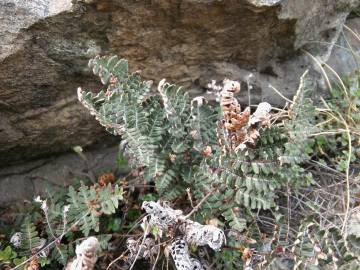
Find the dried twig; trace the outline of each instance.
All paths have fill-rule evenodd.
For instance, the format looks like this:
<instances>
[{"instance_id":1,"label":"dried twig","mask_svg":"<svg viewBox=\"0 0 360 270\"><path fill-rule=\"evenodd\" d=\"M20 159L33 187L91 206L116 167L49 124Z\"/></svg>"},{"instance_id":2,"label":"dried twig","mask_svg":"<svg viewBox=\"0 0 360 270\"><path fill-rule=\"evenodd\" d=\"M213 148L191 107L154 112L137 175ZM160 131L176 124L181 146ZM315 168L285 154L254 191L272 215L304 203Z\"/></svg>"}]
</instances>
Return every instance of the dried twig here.
<instances>
[{"instance_id":1,"label":"dried twig","mask_svg":"<svg viewBox=\"0 0 360 270\"><path fill-rule=\"evenodd\" d=\"M186 219L192 216L201 206L215 191L214 190L210 192L204 196L198 204L194 207L193 208L190 213L188 213L185 217Z\"/></svg>"}]
</instances>

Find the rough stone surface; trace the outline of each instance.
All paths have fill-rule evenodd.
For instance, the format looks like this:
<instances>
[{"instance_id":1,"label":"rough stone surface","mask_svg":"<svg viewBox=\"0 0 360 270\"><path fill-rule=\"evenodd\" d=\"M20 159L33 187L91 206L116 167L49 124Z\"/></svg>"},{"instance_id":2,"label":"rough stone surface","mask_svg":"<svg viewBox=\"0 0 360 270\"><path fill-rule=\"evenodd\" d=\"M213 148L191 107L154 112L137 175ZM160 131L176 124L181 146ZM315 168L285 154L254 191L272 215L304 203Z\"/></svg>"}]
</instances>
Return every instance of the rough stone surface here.
<instances>
[{"instance_id":1,"label":"rough stone surface","mask_svg":"<svg viewBox=\"0 0 360 270\"><path fill-rule=\"evenodd\" d=\"M330 66L339 74L349 74L354 70L360 68L360 17L355 17L353 18L349 18L346 22L346 26L351 29L344 28L339 38L334 47L327 63Z\"/></svg>"},{"instance_id":2,"label":"rough stone surface","mask_svg":"<svg viewBox=\"0 0 360 270\"><path fill-rule=\"evenodd\" d=\"M35 196L40 195L50 187L54 188L65 187L72 183L80 180L78 179L97 181L98 176L103 173L112 172L123 173L117 168L116 161L118 153L118 146L108 147L104 146L85 153L86 160L82 159L77 153L69 153L56 157L44 159L39 159L25 163L21 165L15 165L0 169L0 206L3 206L10 202L25 200L32 200Z\"/></svg>"},{"instance_id":3,"label":"rough stone surface","mask_svg":"<svg viewBox=\"0 0 360 270\"><path fill-rule=\"evenodd\" d=\"M76 100L76 89L79 85L86 89L97 90L101 85L86 67L87 60L98 54L117 54L128 59L133 70L142 70L143 76L156 82L163 78L187 87L192 94L203 93L208 82L212 79L221 80L225 77L242 81L244 87L249 74L253 74L251 99L254 103L264 99L278 106L282 101L269 87L269 83L289 97L294 94L300 75L313 63L301 49L309 51L320 60L327 60L341 32L342 26L350 10L359 4L359 0L179 0L133 0L129 1L107 0L0 0L0 167L66 151L76 145L90 145L104 136L104 131ZM247 91L241 91L239 98L244 104L248 100Z\"/></svg>"}]
</instances>

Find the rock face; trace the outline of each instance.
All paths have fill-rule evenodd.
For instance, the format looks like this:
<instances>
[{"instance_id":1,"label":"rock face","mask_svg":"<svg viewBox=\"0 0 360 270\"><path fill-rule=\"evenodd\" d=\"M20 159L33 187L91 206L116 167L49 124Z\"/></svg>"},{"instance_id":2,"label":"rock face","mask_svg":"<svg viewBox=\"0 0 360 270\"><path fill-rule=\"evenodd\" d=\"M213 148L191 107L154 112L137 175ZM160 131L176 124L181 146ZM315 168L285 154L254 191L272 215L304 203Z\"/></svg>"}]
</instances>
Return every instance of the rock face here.
<instances>
[{"instance_id":1,"label":"rock face","mask_svg":"<svg viewBox=\"0 0 360 270\"><path fill-rule=\"evenodd\" d=\"M87 60L98 54L117 54L128 59L133 70L142 70L143 76L156 82L163 78L187 87L193 93L202 93L210 79L221 80L225 77L245 82L250 73L254 74L252 101L266 100L279 105L281 100L269 87L269 82L289 97L294 93L300 76L311 62L301 49L306 49L321 60L327 60L340 33L344 22L351 9L360 4L358 0L139 0L119 1L115 0L0 0L0 166L64 151L75 145L88 145L104 136L104 131L76 100L76 89L80 84L83 88L95 90L101 86L86 67ZM248 100L246 91L242 91L240 98L244 103Z\"/></svg>"},{"instance_id":2,"label":"rock face","mask_svg":"<svg viewBox=\"0 0 360 270\"><path fill-rule=\"evenodd\" d=\"M127 172L127 168L118 168L116 162L118 154L118 147L101 144L93 147L91 152L86 152L82 158L75 153L68 153L52 158L37 159L34 161L30 161L20 165L16 165L5 167L0 170L0 213L3 206L10 202L20 201L26 199L31 200L37 195L41 194L44 190L50 186L54 188L65 187L72 183L74 183L80 179L89 179L96 183L98 176L104 173L114 172L118 175L123 174Z\"/></svg>"}]
</instances>

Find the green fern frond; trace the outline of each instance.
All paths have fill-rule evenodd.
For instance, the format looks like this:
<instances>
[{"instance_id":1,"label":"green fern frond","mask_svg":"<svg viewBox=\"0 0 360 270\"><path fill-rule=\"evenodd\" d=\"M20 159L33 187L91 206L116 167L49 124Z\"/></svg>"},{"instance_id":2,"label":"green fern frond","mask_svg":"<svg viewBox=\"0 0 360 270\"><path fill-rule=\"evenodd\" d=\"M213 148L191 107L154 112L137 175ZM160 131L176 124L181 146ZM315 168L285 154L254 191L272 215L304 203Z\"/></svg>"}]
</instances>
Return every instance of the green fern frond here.
<instances>
[{"instance_id":1,"label":"green fern frond","mask_svg":"<svg viewBox=\"0 0 360 270\"><path fill-rule=\"evenodd\" d=\"M61 244L56 244L51 253L51 258L56 261L60 264L62 265L66 265L69 257L69 253L68 246L64 244L60 243Z\"/></svg>"},{"instance_id":2,"label":"green fern frond","mask_svg":"<svg viewBox=\"0 0 360 270\"><path fill-rule=\"evenodd\" d=\"M216 131L218 116L218 112L212 108L204 104L200 104L197 102L192 101L191 106L191 117L190 121L191 133L193 137L194 141L194 148L199 151L203 150L206 146L213 145L217 145Z\"/></svg>"},{"instance_id":3,"label":"green fern frond","mask_svg":"<svg viewBox=\"0 0 360 270\"><path fill-rule=\"evenodd\" d=\"M159 84L158 89L164 108L165 113L170 125L171 130L170 131L175 138L182 138L187 135L186 128L188 124L189 118L190 104L190 100L187 92L183 91L180 87L165 82L163 79Z\"/></svg>"},{"instance_id":4,"label":"green fern frond","mask_svg":"<svg viewBox=\"0 0 360 270\"><path fill-rule=\"evenodd\" d=\"M350 264L353 262L360 263L360 244L359 246L360 239L354 235L343 236L338 228L331 227L329 228L322 228L318 225L313 223L306 223L301 226L293 249L292 249L295 255L295 262L298 267L305 267L317 269L335 269Z\"/></svg>"},{"instance_id":5,"label":"green fern frond","mask_svg":"<svg viewBox=\"0 0 360 270\"><path fill-rule=\"evenodd\" d=\"M99 76L100 77L103 84L107 84L109 80L112 75L117 77L119 79L125 80L125 79L128 75L128 61L124 59L120 59L116 56L106 57L100 57L98 56L93 59L89 61L89 68L91 68L92 69L94 74Z\"/></svg>"},{"instance_id":6,"label":"green fern frond","mask_svg":"<svg viewBox=\"0 0 360 270\"><path fill-rule=\"evenodd\" d=\"M243 217L243 213L242 212L238 207L233 207L222 213L222 214L231 227L232 228L241 232L247 228L247 220Z\"/></svg>"},{"instance_id":7,"label":"green fern frond","mask_svg":"<svg viewBox=\"0 0 360 270\"><path fill-rule=\"evenodd\" d=\"M39 247L40 243L40 239L37 231L35 225L31 221L29 217L27 217L22 224L21 227L22 238L21 243L21 249L29 253L31 253Z\"/></svg>"},{"instance_id":8,"label":"green fern frond","mask_svg":"<svg viewBox=\"0 0 360 270\"><path fill-rule=\"evenodd\" d=\"M89 187L82 184L77 192L71 185L69 189L68 197L67 201L70 205L70 209L68 214L69 224L73 224L77 223L84 235L88 236L91 230L98 232L99 230L99 217L103 214L110 214L115 213L115 211L118 207L118 201L123 199L123 190L117 186L113 187L110 184L97 190L93 186Z\"/></svg>"},{"instance_id":9,"label":"green fern frond","mask_svg":"<svg viewBox=\"0 0 360 270\"><path fill-rule=\"evenodd\" d=\"M301 78L298 90L289 109L290 119L284 123L288 136L288 141L285 145L286 152L280 157L283 163L298 164L309 158L309 151L311 151L308 146L312 140L309 136L318 130L315 124L315 119L316 111L310 96L314 93L316 85L306 72L305 72Z\"/></svg>"}]
</instances>

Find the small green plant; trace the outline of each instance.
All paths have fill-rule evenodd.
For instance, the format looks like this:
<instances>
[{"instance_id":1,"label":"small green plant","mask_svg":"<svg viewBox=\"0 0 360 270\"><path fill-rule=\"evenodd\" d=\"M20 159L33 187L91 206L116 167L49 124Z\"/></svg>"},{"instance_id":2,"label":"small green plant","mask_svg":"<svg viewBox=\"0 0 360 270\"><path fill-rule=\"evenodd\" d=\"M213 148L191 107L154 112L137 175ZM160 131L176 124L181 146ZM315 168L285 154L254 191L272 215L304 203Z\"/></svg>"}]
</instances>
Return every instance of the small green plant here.
<instances>
[{"instance_id":1,"label":"small green plant","mask_svg":"<svg viewBox=\"0 0 360 270\"><path fill-rule=\"evenodd\" d=\"M162 80L157 87L159 93L152 93L151 88L152 82L142 80L139 73L130 73L127 61L114 56L91 59L89 66L108 88L96 94L78 89L78 97L82 103L108 131L115 135L121 135L124 152L134 170L144 172L139 175L149 184L154 183L161 199L172 200L185 196L198 202L206 196L206 201L202 204L197 217L204 221L216 218L224 221L224 226L240 231L246 230L251 234L258 234L259 211L266 211L279 220L282 215L279 205L284 189L295 189L307 186L312 183L312 175L300 165L310 159L311 150L308 146L314 140L310 137L317 129L314 124L316 112L311 97L315 86L305 73L302 77L298 92L292 103L287 110L277 114L271 114L266 103L262 104L252 115L249 108L242 112L233 94L237 85L229 80L221 92L221 106L212 104L200 97L192 99L179 87L169 84Z\"/></svg>"},{"instance_id":2,"label":"small green plant","mask_svg":"<svg viewBox=\"0 0 360 270\"><path fill-rule=\"evenodd\" d=\"M11 265L15 265L15 266L19 265L25 261L27 257L23 257L19 256L17 252L13 250L14 249L10 246L7 246L2 249L0 249L0 265L1 269L6 269L6 267L10 267ZM18 269L22 269L24 268L20 268ZM1 244L0 246L1 248Z\"/></svg>"},{"instance_id":3,"label":"small green plant","mask_svg":"<svg viewBox=\"0 0 360 270\"><path fill-rule=\"evenodd\" d=\"M9 266L15 266L21 263L21 267L32 265L46 265L50 264L54 266L58 263L64 265L66 264L70 256L74 256L74 246L78 238L85 237L91 234L98 233L97 237L100 243L101 248L106 248L111 235L100 233L101 220L99 219L104 215L109 215L114 214L119 206L119 201L123 201L123 192L120 186L111 184L103 185L96 184L89 186L82 183L77 189L70 185L68 192L49 192L49 199L42 200L39 196L34 202L39 205L42 213L36 214L32 213L26 216L19 231L12 236L11 242L15 249L14 253L9 245L4 251L4 259ZM17 257L18 253L22 257Z\"/></svg>"}]
</instances>

